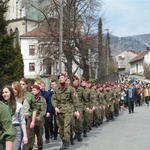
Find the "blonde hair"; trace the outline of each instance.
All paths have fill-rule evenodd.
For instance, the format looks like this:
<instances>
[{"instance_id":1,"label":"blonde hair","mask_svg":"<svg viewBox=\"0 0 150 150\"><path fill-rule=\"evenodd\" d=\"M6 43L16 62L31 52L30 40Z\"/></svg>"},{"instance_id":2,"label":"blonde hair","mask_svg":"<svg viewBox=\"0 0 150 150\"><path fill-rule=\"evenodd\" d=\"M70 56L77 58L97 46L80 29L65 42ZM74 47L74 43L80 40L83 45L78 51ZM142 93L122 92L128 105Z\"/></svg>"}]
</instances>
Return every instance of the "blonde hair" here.
<instances>
[{"instance_id":1,"label":"blonde hair","mask_svg":"<svg viewBox=\"0 0 150 150\"><path fill-rule=\"evenodd\" d=\"M35 80L34 84L41 85L41 81L38 79L36 80Z\"/></svg>"},{"instance_id":2,"label":"blonde hair","mask_svg":"<svg viewBox=\"0 0 150 150\"><path fill-rule=\"evenodd\" d=\"M17 90L18 94L17 92L17 97L22 103L23 101L23 93L21 87L21 85L19 81L14 81L12 84L13 87L14 85L14 89Z\"/></svg>"}]
</instances>

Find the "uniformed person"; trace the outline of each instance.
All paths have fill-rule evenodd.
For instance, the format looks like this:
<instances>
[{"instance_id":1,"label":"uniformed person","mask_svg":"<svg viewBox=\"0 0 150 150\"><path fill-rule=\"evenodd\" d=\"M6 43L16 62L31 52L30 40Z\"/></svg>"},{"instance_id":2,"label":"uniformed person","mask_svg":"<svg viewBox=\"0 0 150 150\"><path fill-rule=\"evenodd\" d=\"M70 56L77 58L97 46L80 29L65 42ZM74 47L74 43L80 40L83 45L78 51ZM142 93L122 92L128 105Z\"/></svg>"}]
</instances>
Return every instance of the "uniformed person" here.
<instances>
[{"instance_id":1,"label":"uniformed person","mask_svg":"<svg viewBox=\"0 0 150 150\"><path fill-rule=\"evenodd\" d=\"M42 138L44 131L43 132L44 122L44 117L46 113L46 102L45 98L41 96L40 91L40 87L37 85L33 85L32 88L32 94L35 95L37 107L36 112L35 124L34 129L34 135L31 137L34 139L36 133L37 138L37 142L38 150L42 150L43 148L43 138Z\"/></svg>"},{"instance_id":2,"label":"uniformed person","mask_svg":"<svg viewBox=\"0 0 150 150\"><path fill-rule=\"evenodd\" d=\"M89 107L90 97L90 91L88 87L87 80L84 78L82 78L81 82L81 86L82 86L84 90L83 93L83 136L86 137L87 137L88 126L89 122L89 115L91 111Z\"/></svg>"},{"instance_id":3,"label":"uniformed person","mask_svg":"<svg viewBox=\"0 0 150 150\"><path fill-rule=\"evenodd\" d=\"M79 78L75 75L73 78L73 88L74 88L78 95L79 104L80 104L78 108L80 114L80 118L79 119L75 119L75 135L74 139L77 139L78 141L82 141L83 126L83 94L84 90L79 84Z\"/></svg>"},{"instance_id":4,"label":"uniformed person","mask_svg":"<svg viewBox=\"0 0 150 150\"><path fill-rule=\"evenodd\" d=\"M59 133L62 140L63 145L62 146L60 149L61 150L69 150L70 133L71 121L73 114L73 109L74 109L73 105L78 105L77 95L75 91L71 86L66 84L66 75L64 73L60 73L58 76L58 77L60 84L61 85L57 86L53 94L52 99L52 103L55 109L55 111L57 115L57 124L59 128ZM79 117L79 115L78 111L75 111L76 118L77 117Z\"/></svg>"}]
</instances>

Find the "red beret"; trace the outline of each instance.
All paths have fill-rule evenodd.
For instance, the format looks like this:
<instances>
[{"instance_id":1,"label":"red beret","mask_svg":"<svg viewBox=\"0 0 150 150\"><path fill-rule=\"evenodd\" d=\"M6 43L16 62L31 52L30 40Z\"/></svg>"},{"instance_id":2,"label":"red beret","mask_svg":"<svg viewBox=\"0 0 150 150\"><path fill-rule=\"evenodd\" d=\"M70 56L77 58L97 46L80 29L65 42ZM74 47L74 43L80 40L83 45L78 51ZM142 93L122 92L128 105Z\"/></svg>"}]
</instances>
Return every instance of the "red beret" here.
<instances>
[{"instance_id":1,"label":"red beret","mask_svg":"<svg viewBox=\"0 0 150 150\"><path fill-rule=\"evenodd\" d=\"M73 78L73 80L79 80L79 78L75 75Z\"/></svg>"},{"instance_id":2,"label":"red beret","mask_svg":"<svg viewBox=\"0 0 150 150\"><path fill-rule=\"evenodd\" d=\"M58 79L61 75L62 76L66 77L66 74L65 73L61 73L58 75Z\"/></svg>"},{"instance_id":3,"label":"red beret","mask_svg":"<svg viewBox=\"0 0 150 150\"><path fill-rule=\"evenodd\" d=\"M30 87L33 89L33 88L40 89L40 86L38 85L34 85Z\"/></svg>"},{"instance_id":4,"label":"red beret","mask_svg":"<svg viewBox=\"0 0 150 150\"><path fill-rule=\"evenodd\" d=\"M97 84L93 83L92 82L91 87L96 86L96 85Z\"/></svg>"},{"instance_id":5,"label":"red beret","mask_svg":"<svg viewBox=\"0 0 150 150\"><path fill-rule=\"evenodd\" d=\"M81 83L83 81L87 81L84 77L81 79Z\"/></svg>"}]
</instances>

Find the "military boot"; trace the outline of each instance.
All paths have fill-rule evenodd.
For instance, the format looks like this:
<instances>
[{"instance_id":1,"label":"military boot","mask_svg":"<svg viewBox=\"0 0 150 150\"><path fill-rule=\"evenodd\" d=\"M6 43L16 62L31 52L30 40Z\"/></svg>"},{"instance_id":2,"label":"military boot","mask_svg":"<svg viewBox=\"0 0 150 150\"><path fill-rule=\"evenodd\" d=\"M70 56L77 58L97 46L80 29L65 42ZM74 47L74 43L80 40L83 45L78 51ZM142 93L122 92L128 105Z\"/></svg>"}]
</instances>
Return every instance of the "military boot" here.
<instances>
[{"instance_id":1,"label":"military boot","mask_svg":"<svg viewBox=\"0 0 150 150\"><path fill-rule=\"evenodd\" d=\"M72 133L71 136L70 141L71 145L74 145L75 144L74 139Z\"/></svg>"},{"instance_id":2,"label":"military boot","mask_svg":"<svg viewBox=\"0 0 150 150\"><path fill-rule=\"evenodd\" d=\"M75 141L77 138L78 134L76 132L75 135L73 138Z\"/></svg>"},{"instance_id":3,"label":"military boot","mask_svg":"<svg viewBox=\"0 0 150 150\"><path fill-rule=\"evenodd\" d=\"M80 132L78 135L78 141L82 141L82 137Z\"/></svg>"},{"instance_id":4,"label":"military boot","mask_svg":"<svg viewBox=\"0 0 150 150\"><path fill-rule=\"evenodd\" d=\"M66 143L65 150L70 150L69 146L69 142L66 141Z\"/></svg>"},{"instance_id":5,"label":"military boot","mask_svg":"<svg viewBox=\"0 0 150 150\"><path fill-rule=\"evenodd\" d=\"M66 144L66 143L63 139L62 141L62 145L60 149L58 150L65 150Z\"/></svg>"},{"instance_id":6,"label":"military boot","mask_svg":"<svg viewBox=\"0 0 150 150\"><path fill-rule=\"evenodd\" d=\"M83 133L84 138L85 137L87 137L87 134L85 130Z\"/></svg>"}]
</instances>

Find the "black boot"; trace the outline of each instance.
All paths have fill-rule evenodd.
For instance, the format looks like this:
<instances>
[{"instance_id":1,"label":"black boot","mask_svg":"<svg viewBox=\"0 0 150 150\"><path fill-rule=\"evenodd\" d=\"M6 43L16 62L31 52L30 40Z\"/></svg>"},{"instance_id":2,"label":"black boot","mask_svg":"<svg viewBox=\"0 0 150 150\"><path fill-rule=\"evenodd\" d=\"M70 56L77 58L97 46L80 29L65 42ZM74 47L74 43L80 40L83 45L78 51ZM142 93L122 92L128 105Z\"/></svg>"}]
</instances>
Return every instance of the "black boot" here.
<instances>
[{"instance_id":1,"label":"black boot","mask_svg":"<svg viewBox=\"0 0 150 150\"><path fill-rule=\"evenodd\" d=\"M105 122L109 122L109 118L107 117Z\"/></svg>"},{"instance_id":2,"label":"black boot","mask_svg":"<svg viewBox=\"0 0 150 150\"><path fill-rule=\"evenodd\" d=\"M70 140L71 145L74 145L75 144L74 139L72 134Z\"/></svg>"},{"instance_id":3,"label":"black boot","mask_svg":"<svg viewBox=\"0 0 150 150\"><path fill-rule=\"evenodd\" d=\"M77 138L78 134L76 132L75 135L73 138L75 141Z\"/></svg>"},{"instance_id":4,"label":"black boot","mask_svg":"<svg viewBox=\"0 0 150 150\"><path fill-rule=\"evenodd\" d=\"M82 137L80 132L78 135L78 141L82 141Z\"/></svg>"},{"instance_id":5,"label":"black boot","mask_svg":"<svg viewBox=\"0 0 150 150\"><path fill-rule=\"evenodd\" d=\"M62 141L62 145L60 149L58 150L65 150L66 144L66 143L63 139Z\"/></svg>"},{"instance_id":6,"label":"black boot","mask_svg":"<svg viewBox=\"0 0 150 150\"><path fill-rule=\"evenodd\" d=\"M83 133L84 138L85 137L87 137L87 134L85 130Z\"/></svg>"},{"instance_id":7,"label":"black boot","mask_svg":"<svg viewBox=\"0 0 150 150\"><path fill-rule=\"evenodd\" d=\"M69 146L69 142L66 141L66 145L65 150L70 150Z\"/></svg>"}]
</instances>

